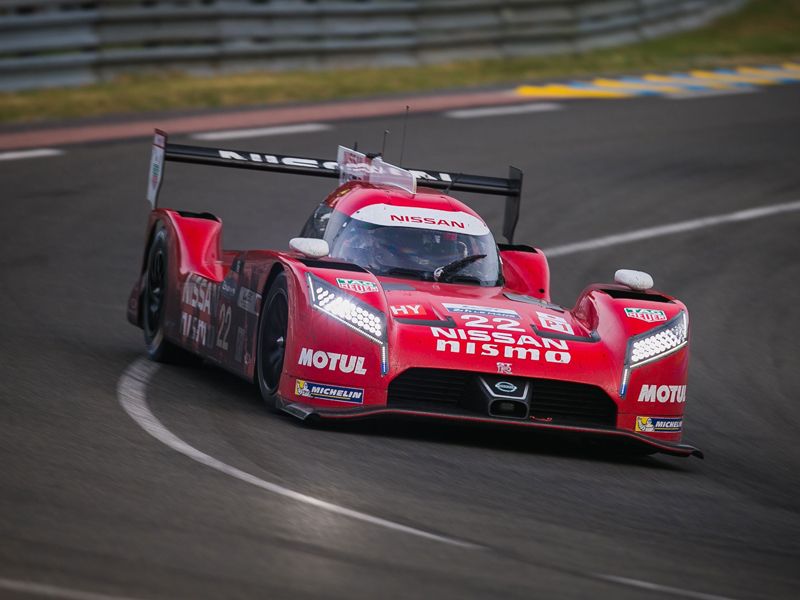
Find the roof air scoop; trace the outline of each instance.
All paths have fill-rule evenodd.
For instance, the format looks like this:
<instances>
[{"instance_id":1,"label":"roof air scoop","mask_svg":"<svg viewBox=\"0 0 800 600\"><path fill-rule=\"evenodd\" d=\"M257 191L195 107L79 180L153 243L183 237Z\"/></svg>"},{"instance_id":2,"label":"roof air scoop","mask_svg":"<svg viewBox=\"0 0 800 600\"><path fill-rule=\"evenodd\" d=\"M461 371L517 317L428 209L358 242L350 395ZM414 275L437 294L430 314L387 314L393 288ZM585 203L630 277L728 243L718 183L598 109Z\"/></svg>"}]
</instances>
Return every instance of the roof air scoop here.
<instances>
[{"instance_id":1,"label":"roof air scoop","mask_svg":"<svg viewBox=\"0 0 800 600\"><path fill-rule=\"evenodd\" d=\"M646 272L626 269L620 269L615 272L614 279L616 283L629 287L631 289L639 291L644 291L653 288L654 284L652 276Z\"/></svg>"}]
</instances>

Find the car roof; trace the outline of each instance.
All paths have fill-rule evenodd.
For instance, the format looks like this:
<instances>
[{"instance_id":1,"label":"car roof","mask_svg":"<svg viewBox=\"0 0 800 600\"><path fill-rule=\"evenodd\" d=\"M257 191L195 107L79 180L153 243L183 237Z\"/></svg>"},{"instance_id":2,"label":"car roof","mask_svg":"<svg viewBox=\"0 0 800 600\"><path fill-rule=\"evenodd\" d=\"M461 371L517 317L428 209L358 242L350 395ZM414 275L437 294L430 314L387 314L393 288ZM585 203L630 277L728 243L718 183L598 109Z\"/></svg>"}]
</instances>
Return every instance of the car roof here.
<instances>
[{"instance_id":1,"label":"car roof","mask_svg":"<svg viewBox=\"0 0 800 600\"><path fill-rule=\"evenodd\" d=\"M373 204L382 204L401 207L429 209L451 212L462 212L477 218L482 222L481 216L459 200L430 188L419 187L414 194L402 189L387 185L376 185L355 181L346 183L336 189L326 198L325 203L332 208L351 216L357 211Z\"/></svg>"}]
</instances>

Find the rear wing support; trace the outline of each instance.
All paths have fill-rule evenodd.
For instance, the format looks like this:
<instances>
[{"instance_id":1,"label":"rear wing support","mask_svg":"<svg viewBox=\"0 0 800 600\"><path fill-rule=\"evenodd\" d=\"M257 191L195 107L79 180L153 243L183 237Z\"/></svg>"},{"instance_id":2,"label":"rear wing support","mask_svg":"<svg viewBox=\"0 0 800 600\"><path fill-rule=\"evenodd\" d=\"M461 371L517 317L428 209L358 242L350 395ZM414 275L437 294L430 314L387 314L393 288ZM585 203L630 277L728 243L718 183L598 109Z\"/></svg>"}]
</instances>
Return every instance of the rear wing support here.
<instances>
[{"instance_id":1,"label":"rear wing support","mask_svg":"<svg viewBox=\"0 0 800 600\"><path fill-rule=\"evenodd\" d=\"M166 133L156 130L151 161L150 176L148 182L148 200L154 209L157 205L157 200L166 161L321 177L340 178L340 169L336 160L259 153L250 151L232 150L168 143ZM523 174L516 167L509 167L509 177L504 178L416 169L407 169L416 179L419 185L429 188L497 196L504 196L506 201L502 234L511 245L519 217Z\"/></svg>"}]
</instances>

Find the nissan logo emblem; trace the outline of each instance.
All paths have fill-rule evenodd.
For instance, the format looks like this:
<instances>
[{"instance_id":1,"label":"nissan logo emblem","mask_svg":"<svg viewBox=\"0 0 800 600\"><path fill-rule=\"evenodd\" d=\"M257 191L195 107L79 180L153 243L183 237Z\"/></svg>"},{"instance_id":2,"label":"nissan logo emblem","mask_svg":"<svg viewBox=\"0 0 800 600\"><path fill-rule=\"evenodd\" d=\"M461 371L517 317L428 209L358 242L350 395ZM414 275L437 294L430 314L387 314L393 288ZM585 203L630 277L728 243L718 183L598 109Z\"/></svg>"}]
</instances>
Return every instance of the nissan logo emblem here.
<instances>
[{"instance_id":1,"label":"nissan logo emblem","mask_svg":"<svg viewBox=\"0 0 800 600\"><path fill-rule=\"evenodd\" d=\"M495 389L502 392L507 393L513 393L518 389L516 385L506 381L500 381L494 385Z\"/></svg>"}]
</instances>

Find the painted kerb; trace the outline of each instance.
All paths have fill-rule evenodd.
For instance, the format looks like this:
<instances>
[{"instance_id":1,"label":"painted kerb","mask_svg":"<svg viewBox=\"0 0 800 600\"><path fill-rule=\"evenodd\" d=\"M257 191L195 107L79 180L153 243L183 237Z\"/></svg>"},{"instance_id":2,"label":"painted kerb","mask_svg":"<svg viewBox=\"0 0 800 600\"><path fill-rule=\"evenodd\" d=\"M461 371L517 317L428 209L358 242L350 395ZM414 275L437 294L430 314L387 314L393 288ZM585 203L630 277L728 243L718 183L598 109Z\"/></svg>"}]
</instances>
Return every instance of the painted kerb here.
<instances>
[{"instance_id":1,"label":"painted kerb","mask_svg":"<svg viewBox=\"0 0 800 600\"><path fill-rule=\"evenodd\" d=\"M745 0L343 0L312 1L296 0L97 0L4 0L0 5L0 90L83 84L105 80L126 72L166 68L204 74L253 70L319 69L339 67L415 65L464 58L495 58L575 52L633 42L700 26L743 5Z\"/></svg>"}]
</instances>

